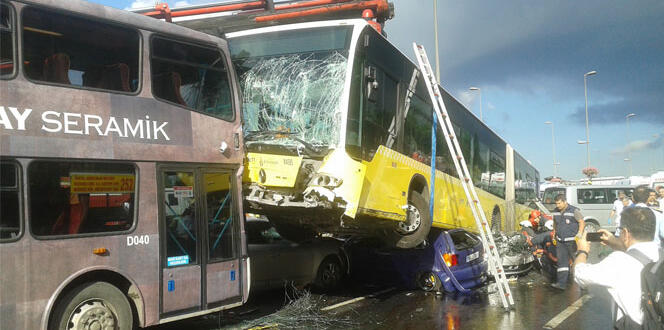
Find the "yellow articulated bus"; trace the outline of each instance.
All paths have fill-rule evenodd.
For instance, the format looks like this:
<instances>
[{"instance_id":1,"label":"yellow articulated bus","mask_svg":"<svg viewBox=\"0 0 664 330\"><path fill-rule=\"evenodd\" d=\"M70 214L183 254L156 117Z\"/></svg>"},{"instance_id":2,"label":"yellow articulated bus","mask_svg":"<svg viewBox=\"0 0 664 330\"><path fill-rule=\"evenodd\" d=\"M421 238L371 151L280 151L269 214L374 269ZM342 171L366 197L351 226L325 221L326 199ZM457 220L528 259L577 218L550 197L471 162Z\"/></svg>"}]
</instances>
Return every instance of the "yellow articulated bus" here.
<instances>
[{"instance_id":1,"label":"yellow articulated bus","mask_svg":"<svg viewBox=\"0 0 664 330\"><path fill-rule=\"evenodd\" d=\"M425 239L431 227L461 227L474 231L476 227L444 140L437 139L437 147L433 221L429 212L431 177L432 124L433 110L420 71L411 61L365 21L360 19L312 22L261 28L227 34L233 62L240 77L243 101L245 140L248 153L245 168L245 201L251 212L265 214L288 238L299 239L318 233L358 232L382 237L396 246L406 248L415 246ZM517 220L526 217L528 201L536 196L539 173L527 161L448 93L444 91L444 98L485 212L494 229L513 230Z\"/></svg>"}]
</instances>

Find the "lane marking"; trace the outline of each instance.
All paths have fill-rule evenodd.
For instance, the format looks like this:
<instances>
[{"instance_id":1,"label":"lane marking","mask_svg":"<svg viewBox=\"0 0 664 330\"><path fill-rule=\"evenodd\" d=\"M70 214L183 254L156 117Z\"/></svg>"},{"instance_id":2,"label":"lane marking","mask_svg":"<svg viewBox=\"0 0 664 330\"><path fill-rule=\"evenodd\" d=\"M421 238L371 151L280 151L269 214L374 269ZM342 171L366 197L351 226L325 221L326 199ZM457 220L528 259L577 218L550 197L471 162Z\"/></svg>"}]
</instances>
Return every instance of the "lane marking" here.
<instances>
[{"instance_id":1,"label":"lane marking","mask_svg":"<svg viewBox=\"0 0 664 330\"><path fill-rule=\"evenodd\" d=\"M375 293L360 297L355 298L348 300L332 305L322 308L321 307L321 311L327 311L346 305L367 299L368 298L372 298L391 291L395 289L396 288L392 287Z\"/></svg>"},{"instance_id":2,"label":"lane marking","mask_svg":"<svg viewBox=\"0 0 664 330\"><path fill-rule=\"evenodd\" d=\"M571 305L557 315L542 327L548 329L553 329L557 327L576 311L582 307L585 302L592 298L592 295L586 294L580 298Z\"/></svg>"}]
</instances>

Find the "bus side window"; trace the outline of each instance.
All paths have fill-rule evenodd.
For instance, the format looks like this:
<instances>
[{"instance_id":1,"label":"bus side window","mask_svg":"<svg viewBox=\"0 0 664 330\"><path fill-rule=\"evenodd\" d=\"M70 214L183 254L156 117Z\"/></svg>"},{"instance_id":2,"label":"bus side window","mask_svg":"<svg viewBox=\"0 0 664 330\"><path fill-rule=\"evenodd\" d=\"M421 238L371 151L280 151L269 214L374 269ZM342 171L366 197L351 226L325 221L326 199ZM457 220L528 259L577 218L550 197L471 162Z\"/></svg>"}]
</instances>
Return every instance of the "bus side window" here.
<instances>
[{"instance_id":1,"label":"bus side window","mask_svg":"<svg viewBox=\"0 0 664 330\"><path fill-rule=\"evenodd\" d=\"M139 55L139 31L101 22L34 7L28 7L23 10L22 28L23 32L24 68L26 76L32 80L81 87L126 92L136 92L138 84L130 84L131 81L138 81Z\"/></svg>"},{"instance_id":2,"label":"bus side window","mask_svg":"<svg viewBox=\"0 0 664 330\"><path fill-rule=\"evenodd\" d=\"M0 242L12 240L19 236L20 230L20 193L19 168L15 163L9 162L2 162L0 165Z\"/></svg>"},{"instance_id":3,"label":"bus side window","mask_svg":"<svg viewBox=\"0 0 664 330\"><path fill-rule=\"evenodd\" d=\"M234 113L232 105L232 97L225 60L220 50L213 48L187 44L158 37L154 37L152 41L152 56L151 60L152 76L152 91L154 96L159 99L187 107L191 109L229 121L234 119Z\"/></svg>"},{"instance_id":4,"label":"bus side window","mask_svg":"<svg viewBox=\"0 0 664 330\"><path fill-rule=\"evenodd\" d=\"M397 108L398 82L394 79L387 75L380 68L376 68L376 80L378 86L375 92L375 102L366 102L366 107L362 109L362 137L363 159L367 160L371 160L380 145L385 145L389 134L389 127L393 118L396 116ZM369 88L368 82L364 88ZM365 98L369 93L365 91Z\"/></svg>"},{"instance_id":5,"label":"bus side window","mask_svg":"<svg viewBox=\"0 0 664 330\"><path fill-rule=\"evenodd\" d=\"M12 76L15 71L14 58L15 55L14 50L14 41L13 34L14 26L13 11L7 4L0 4L0 78L8 78Z\"/></svg>"},{"instance_id":6,"label":"bus side window","mask_svg":"<svg viewBox=\"0 0 664 330\"><path fill-rule=\"evenodd\" d=\"M34 161L28 166L30 224L32 233L37 236L71 235L127 231L132 227L134 222L135 174L134 167L130 165L87 162L68 162Z\"/></svg>"}]
</instances>

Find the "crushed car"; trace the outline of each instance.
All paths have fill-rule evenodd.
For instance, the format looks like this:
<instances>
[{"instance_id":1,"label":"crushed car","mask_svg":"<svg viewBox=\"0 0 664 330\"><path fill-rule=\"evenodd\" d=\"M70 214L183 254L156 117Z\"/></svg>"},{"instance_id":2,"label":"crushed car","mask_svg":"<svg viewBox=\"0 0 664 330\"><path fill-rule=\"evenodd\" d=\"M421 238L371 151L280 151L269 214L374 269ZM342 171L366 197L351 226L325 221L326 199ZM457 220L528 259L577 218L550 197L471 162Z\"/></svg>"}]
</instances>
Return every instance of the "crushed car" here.
<instances>
[{"instance_id":1,"label":"crushed car","mask_svg":"<svg viewBox=\"0 0 664 330\"><path fill-rule=\"evenodd\" d=\"M350 276L351 280L367 283L376 283L402 286L408 288L417 288L427 291L452 292L462 291L453 283L455 279L463 290L474 288L484 284L488 268L481 241L478 236L462 229L456 229L444 230L436 228L432 228L425 243L410 249L400 249L387 246L379 240L368 238L350 238L343 247L350 260Z\"/></svg>"},{"instance_id":2,"label":"crushed car","mask_svg":"<svg viewBox=\"0 0 664 330\"><path fill-rule=\"evenodd\" d=\"M264 290L282 288L287 285L298 287L311 286L322 291L329 291L337 288L345 277L348 262L341 248L344 242L331 238L315 238L299 243L292 242L283 238L269 221L263 217L256 217L249 215L246 219L245 230L247 234L248 249L251 265L250 277L251 283L251 291Z\"/></svg>"}]
</instances>

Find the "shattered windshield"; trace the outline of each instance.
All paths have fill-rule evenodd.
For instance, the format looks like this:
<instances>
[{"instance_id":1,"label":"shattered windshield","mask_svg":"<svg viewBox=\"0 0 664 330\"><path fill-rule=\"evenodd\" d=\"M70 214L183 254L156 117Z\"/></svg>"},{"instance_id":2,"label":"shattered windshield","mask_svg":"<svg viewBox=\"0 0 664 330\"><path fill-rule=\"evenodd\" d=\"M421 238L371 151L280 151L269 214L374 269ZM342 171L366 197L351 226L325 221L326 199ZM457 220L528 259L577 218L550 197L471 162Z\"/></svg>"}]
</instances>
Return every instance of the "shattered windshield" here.
<instances>
[{"instance_id":1,"label":"shattered windshield","mask_svg":"<svg viewBox=\"0 0 664 330\"><path fill-rule=\"evenodd\" d=\"M240 77L240 81L243 97L244 128L247 142L256 142L292 146L301 145L302 141L306 141L313 146L323 148L334 145L338 142L342 110L340 106L346 76L348 51L352 30L351 26L330 27L281 31L238 37L230 39L230 47L234 64ZM283 132L289 134L270 134L270 132ZM263 132L268 134L256 134Z\"/></svg>"}]
</instances>

